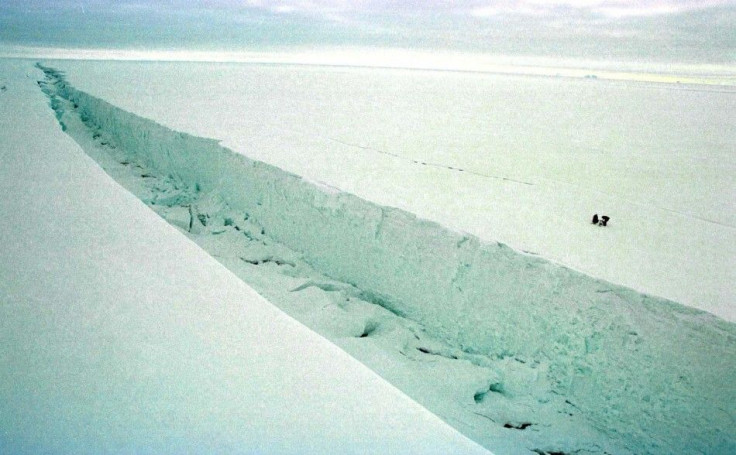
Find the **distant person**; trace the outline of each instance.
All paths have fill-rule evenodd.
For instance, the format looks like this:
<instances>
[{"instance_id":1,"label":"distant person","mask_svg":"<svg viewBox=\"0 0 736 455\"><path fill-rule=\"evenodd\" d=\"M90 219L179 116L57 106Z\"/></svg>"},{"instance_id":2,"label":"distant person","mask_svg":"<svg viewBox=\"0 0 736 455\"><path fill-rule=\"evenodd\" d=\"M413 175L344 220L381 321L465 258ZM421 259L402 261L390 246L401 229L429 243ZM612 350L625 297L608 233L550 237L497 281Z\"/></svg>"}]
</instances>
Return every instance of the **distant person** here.
<instances>
[{"instance_id":1,"label":"distant person","mask_svg":"<svg viewBox=\"0 0 736 455\"><path fill-rule=\"evenodd\" d=\"M599 217L596 212L596 214L594 214L592 220L592 224L605 227L610 219L610 217L604 215L599 218Z\"/></svg>"}]
</instances>

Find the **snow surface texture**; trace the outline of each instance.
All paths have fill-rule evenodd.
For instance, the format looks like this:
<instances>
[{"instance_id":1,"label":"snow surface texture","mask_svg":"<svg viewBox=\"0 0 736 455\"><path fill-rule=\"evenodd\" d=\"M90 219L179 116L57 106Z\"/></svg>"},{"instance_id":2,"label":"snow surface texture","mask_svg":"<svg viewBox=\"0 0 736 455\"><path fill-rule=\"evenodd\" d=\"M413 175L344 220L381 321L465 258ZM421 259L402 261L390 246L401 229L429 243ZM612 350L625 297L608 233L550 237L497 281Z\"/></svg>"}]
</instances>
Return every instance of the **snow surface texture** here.
<instances>
[{"instance_id":1,"label":"snow surface texture","mask_svg":"<svg viewBox=\"0 0 736 455\"><path fill-rule=\"evenodd\" d=\"M456 233L397 209L378 206L332 188L314 184L279 169L232 152L213 141L177 132L122 110L66 84L58 72L46 68L49 81L43 84L60 119L74 110L100 140L123 154L119 163L136 164L146 171L138 177L166 182L155 191L148 187L148 204L167 207L160 213L190 234L225 235L280 243L253 256L253 250L238 257L240 264L298 269L303 262L323 275L323 279L303 281L291 289L294 293L317 289L374 303L404 320L416 321L438 346L416 344L414 351L448 361L457 360L486 368L485 379L476 381L467 410L509 431L527 434L546 427L553 433L568 425L564 441L526 447L539 453L554 452L669 453L728 452L736 449L734 371L736 357L734 325L702 312L589 277L497 243L485 243L472 236ZM380 332L380 321L364 322L354 338L368 338ZM453 425L492 448L502 451L505 444L482 440L469 425L452 421ZM582 417L592 432L577 435L568 429ZM415 380L400 384L411 396L419 390ZM350 351L370 365L366 349ZM380 368L381 359L373 359L373 367L386 377L392 374ZM586 447L574 446L578 435ZM281 247L291 253L274 255ZM432 408L431 396L424 404Z\"/></svg>"},{"instance_id":2,"label":"snow surface texture","mask_svg":"<svg viewBox=\"0 0 736 455\"><path fill-rule=\"evenodd\" d=\"M295 454L350 453L487 453L348 355L274 307L110 179L70 138L62 133L35 81L43 76L30 62L0 60L0 79L6 88L0 95L0 209L0 381L0 454L200 453Z\"/></svg>"},{"instance_id":3,"label":"snow surface texture","mask_svg":"<svg viewBox=\"0 0 736 455\"><path fill-rule=\"evenodd\" d=\"M423 218L488 241L499 241L519 251L528 251L589 275L691 306L736 323L736 213L734 209L736 87L669 84L447 72L281 65L58 61L52 65L68 71L70 82L78 89L175 130L202 137L221 139L224 147L316 182L322 182L377 204L399 208ZM613 217L606 230L592 227L589 220L595 212Z\"/></svg>"}]
</instances>

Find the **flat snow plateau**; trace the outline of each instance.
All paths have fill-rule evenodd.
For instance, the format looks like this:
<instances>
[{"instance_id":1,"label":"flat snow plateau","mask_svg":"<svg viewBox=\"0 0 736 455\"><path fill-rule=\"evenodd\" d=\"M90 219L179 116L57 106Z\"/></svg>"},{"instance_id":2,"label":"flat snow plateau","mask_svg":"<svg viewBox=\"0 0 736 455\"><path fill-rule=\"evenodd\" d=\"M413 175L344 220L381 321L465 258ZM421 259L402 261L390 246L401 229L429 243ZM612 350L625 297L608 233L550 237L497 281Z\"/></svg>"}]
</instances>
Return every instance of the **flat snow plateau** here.
<instances>
[{"instance_id":1,"label":"flat snow plateau","mask_svg":"<svg viewBox=\"0 0 736 455\"><path fill-rule=\"evenodd\" d=\"M336 344L467 436L499 454L596 454L729 453L736 449L735 325L711 314L638 291L668 288L702 301L692 305L731 320L732 186L728 169L733 139L727 114L734 107L728 87L441 72L275 65L212 65L184 63L46 62L37 68L25 61L62 129L114 180L273 304ZM634 253L662 265L668 256L682 262L656 274L630 256ZM114 210L116 235L138 225L122 206ZM590 225L592 210L613 217L607 228ZM633 266L638 266L631 290L621 285ZM134 250L139 262L161 252ZM197 256L178 268L201 267ZM703 250L712 256L707 264L687 262L703 260ZM136 263L130 254L115 259ZM65 218L54 213L48 224Z\"/></svg>"},{"instance_id":2,"label":"flat snow plateau","mask_svg":"<svg viewBox=\"0 0 736 455\"><path fill-rule=\"evenodd\" d=\"M735 145L736 91L733 87L466 73L334 67L271 65L64 61L52 65L67 72L70 84L123 109L179 131L219 140L225 147L317 182L322 182L379 204L397 207L455 230L530 252L584 273L703 310L731 321L736 320L736 224ZM598 229L588 222L594 213L612 217L607 229Z\"/></svg>"},{"instance_id":3,"label":"flat snow plateau","mask_svg":"<svg viewBox=\"0 0 736 455\"><path fill-rule=\"evenodd\" d=\"M60 128L36 82L44 76L30 61L0 60L0 211L0 417L0 454L74 453L487 453L335 346L282 313L106 175Z\"/></svg>"}]
</instances>

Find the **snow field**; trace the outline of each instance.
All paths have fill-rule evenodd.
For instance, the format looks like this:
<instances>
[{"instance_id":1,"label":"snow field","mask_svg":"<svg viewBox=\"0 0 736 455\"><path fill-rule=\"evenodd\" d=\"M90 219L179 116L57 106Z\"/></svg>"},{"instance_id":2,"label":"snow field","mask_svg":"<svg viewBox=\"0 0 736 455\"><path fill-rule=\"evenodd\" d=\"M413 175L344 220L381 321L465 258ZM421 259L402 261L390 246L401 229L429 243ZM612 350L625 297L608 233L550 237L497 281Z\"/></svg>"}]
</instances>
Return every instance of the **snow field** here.
<instances>
[{"instance_id":1,"label":"snow field","mask_svg":"<svg viewBox=\"0 0 736 455\"><path fill-rule=\"evenodd\" d=\"M108 178L60 129L35 81L44 77L29 61L0 60L0 73L6 89L0 96L1 179L0 258L0 451L4 453L367 453L487 453L330 343L278 310Z\"/></svg>"},{"instance_id":2,"label":"snow field","mask_svg":"<svg viewBox=\"0 0 736 455\"><path fill-rule=\"evenodd\" d=\"M249 215L234 211L215 193L204 193L176 178L157 174L114 143L107 134L82 122L71 102L58 98L54 103L64 128L103 169L173 225L177 227L238 276L291 315L328 338L398 386L405 392L467 435L498 453L518 453L527 451L587 453L587 448L598 454L604 449L615 452L613 444L560 398L543 405L535 400L529 405L529 392L520 387L521 396L512 398L506 394L502 403L486 397L490 387L499 382L499 368L503 367L504 384L508 387L515 369L522 365L506 362L504 366L486 356L468 354L433 337L422 326L362 299L364 293L353 286L330 279L306 264L299 254L275 242L264 234L264 228ZM519 372L521 377L535 376L534 370ZM566 409L564 422L559 419L559 409ZM530 393L549 394L543 387Z\"/></svg>"},{"instance_id":3,"label":"snow field","mask_svg":"<svg viewBox=\"0 0 736 455\"><path fill-rule=\"evenodd\" d=\"M634 453L661 453L676 448L686 452L732 449L735 439L730 425L736 400L732 388L734 358L734 326L705 313L595 279L497 243L485 243L472 236L454 232L400 210L378 206L354 196L311 183L299 177L229 151L213 141L179 133L125 111L67 85L52 70L49 74L60 94L78 108L81 118L148 168L189 188L190 193L216 194L234 212L253 218L261 228L260 233L287 246L320 272L355 289L358 297L422 324L436 338L467 355L480 355L538 370L544 378L540 394L530 393L539 403L559 395L609 437ZM487 396L523 394L524 381L512 380L493 382L474 391L475 404L483 404ZM179 210L174 222L190 231L195 223L191 209L188 216ZM521 430L526 422L505 422ZM322 291L337 290L332 284ZM713 358L724 360L714 365Z\"/></svg>"},{"instance_id":4,"label":"snow field","mask_svg":"<svg viewBox=\"0 0 736 455\"><path fill-rule=\"evenodd\" d=\"M53 64L68 71L74 87L177 131L222 140L223 147L384 206L391 206L491 242L499 241L521 251L528 251L589 275L710 312L729 321L736 321L736 266L736 226L733 146L736 142L736 99L733 87L512 76L441 71L416 71L314 66L138 62L87 62L65 61ZM593 228L589 222L594 212L613 216L607 229Z\"/></svg>"}]
</instances>

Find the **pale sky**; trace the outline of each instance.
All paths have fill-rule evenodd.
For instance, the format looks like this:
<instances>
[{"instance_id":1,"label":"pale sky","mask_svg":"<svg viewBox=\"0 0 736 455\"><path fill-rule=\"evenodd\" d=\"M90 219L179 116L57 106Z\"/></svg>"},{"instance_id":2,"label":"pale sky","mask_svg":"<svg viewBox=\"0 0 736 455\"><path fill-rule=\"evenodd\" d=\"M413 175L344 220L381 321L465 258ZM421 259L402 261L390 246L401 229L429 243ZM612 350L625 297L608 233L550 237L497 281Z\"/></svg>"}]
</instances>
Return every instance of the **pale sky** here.
<instances>
[{"instance_id":1,"label":"pale sky","mask_svg":"<svg viewBox=\"0 0 736 455\"><path fill-rule=\"evenodd\" d=\"M280 13L345 14L365 12L371 13L430 12L484 17L502 14L535 15L569 13L577 13L616 17L674 14L717 7L736 6L736 0L458 0L399 1L391 0L150 0L3 0L4 5L24 9L43 9L72 8L82 10L126 8L223 9L239 10L244 9L259 9Z\"/></svg>"},{"instance_id":2,"label":"pale sky","mask_svg":"<svg viewBox=\"0 0 736 455\"><path fill-rule=\"evenodd\" d=\"M623 60L653 60L733 64L736 60L736 0L431 0L427 1L351 0L0 0L0 44L93 48L181 48L247 50L277 47L359 46L457 50L499 54Z\"/></svg>"}]
</instances>

